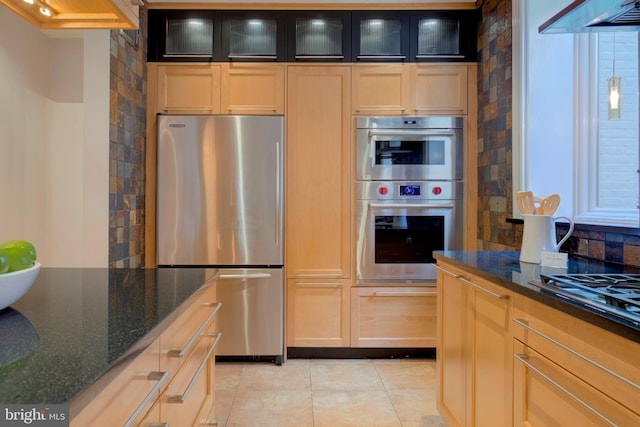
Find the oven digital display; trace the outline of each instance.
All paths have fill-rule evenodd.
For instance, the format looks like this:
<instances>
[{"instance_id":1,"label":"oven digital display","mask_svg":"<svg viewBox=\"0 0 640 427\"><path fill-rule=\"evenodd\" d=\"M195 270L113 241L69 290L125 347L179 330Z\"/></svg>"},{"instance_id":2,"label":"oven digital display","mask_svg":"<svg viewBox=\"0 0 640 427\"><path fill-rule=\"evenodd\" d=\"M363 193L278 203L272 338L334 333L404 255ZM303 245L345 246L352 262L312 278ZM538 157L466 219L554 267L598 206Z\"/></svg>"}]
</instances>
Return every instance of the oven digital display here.
<instances>
[{"instance_id":1,"label":"oven digital display","mask_svg":"<svg viewBox=\"0 0 640 427\"><path fill-rule=\"evenodd\" d=\"M400 185L399 188L399 194L402 196L420 196L421 194L421 186L419 185Z\"/></svg>"}]
</instances>

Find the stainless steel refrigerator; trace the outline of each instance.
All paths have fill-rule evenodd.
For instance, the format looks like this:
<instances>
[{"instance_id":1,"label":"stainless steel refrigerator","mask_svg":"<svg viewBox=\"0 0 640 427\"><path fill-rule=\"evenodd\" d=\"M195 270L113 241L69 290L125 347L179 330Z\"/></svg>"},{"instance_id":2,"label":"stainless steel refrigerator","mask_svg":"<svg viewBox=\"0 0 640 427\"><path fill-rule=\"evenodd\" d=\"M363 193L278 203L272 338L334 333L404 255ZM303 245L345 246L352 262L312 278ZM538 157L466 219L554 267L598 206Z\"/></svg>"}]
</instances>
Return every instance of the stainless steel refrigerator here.
<instances>
[{"instance_id":1,"label":"stainless steel refrigerator","mask_svg":"<svg viewBox=\"0 0 640 427\"><path fill-rule=\"evenodd\" d=\"M217 295L222 306L215 319L222 336L216 352L217 356L273 356L277 364L282 364L284 351L283 202L283 118L279 116L217 116L157 115L157 263L159 267L205 266L219 268Z\"/></svg>"}]
</instances>

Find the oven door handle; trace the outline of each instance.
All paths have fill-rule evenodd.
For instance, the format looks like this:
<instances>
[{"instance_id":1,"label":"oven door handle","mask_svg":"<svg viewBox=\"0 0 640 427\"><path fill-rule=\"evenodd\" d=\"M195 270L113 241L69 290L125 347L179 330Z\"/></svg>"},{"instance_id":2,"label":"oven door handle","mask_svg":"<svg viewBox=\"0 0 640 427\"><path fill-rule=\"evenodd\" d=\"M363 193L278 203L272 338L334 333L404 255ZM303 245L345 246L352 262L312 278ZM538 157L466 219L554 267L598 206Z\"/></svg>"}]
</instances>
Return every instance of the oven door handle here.
<instances>
[{"instance_id":1,"label":"oven door handle","mask_svg":"<svg viewBox=\"0 0 640 427\"><path fill-rule=\"evenodd\" d=\"M422 137L437 136L452 136L455 134L453 132L445 130L446 131L429 130L431 131L405 130L398 129L392 130L386 130L376 129L369 131L369 141L371 141L371 138L377 136L418 136Z\"/></svg>"},{"instance_id":2,"label":"oven door handle","mask_svg":"<svg viewBox=\"0 0 640 427\"><path fill-rule=\"evenodd\" d=\"M394 204L396 203L388 204L378 204L370 203L369 206L370 209L422 209L454 209L454 205L442 205L420 204Z\"/></svg>"}]
</instances>

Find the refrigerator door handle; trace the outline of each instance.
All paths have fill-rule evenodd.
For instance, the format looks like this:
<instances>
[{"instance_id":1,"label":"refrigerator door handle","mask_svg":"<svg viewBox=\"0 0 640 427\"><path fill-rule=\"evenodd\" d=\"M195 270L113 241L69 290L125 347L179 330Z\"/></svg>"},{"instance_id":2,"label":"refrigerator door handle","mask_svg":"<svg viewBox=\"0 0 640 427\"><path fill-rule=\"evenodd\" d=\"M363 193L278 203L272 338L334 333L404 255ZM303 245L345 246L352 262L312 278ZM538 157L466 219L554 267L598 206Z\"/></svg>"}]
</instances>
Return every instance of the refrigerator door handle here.
<instances>
[{"instance_id":1,"label":"refrigerator door handle","mask_svg":"<svg viewBox=\"0 0 640 427\"><path fill-rule=\"evenodd\" d=\"M281 154L280 141L276 141L276 205L275 228L275 242L277 247L281 246L280 245L280 224L282 216L281 207L282 202L281 187Z\"/></svg>"},{"instance_id":2,"label":"refrigerator door handle","mask_svg":"<svg viewBox=\"0 0 640 427\"><path fill-rule=\"evenodd\" d=\"M219 277L221 279L261 279L268 278L272 277L271 274L265 273L249 273L247 274L220 274Z\"/></svg>"}]
</instances>

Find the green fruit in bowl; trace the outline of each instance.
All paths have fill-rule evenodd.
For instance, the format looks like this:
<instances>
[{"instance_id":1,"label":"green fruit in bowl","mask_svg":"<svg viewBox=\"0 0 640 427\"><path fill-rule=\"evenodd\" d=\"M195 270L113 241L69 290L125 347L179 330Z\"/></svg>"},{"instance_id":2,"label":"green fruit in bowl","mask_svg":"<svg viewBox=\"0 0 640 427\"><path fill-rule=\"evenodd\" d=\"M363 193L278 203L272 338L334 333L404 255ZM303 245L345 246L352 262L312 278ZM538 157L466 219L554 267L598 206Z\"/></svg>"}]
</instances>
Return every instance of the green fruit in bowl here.
<instances>
[{"instance_id":1,"label":"green fruit in bowl","mask_svg":"<svg viewBox=\"0 0 640 427\"><path fill-rule=\"evenodd\" d=\"M10 265L9 256L0 249L0 274L8 273Z\"/></svg>"},{"instance_id":2,"label":"green fruit in bowl","mask_svg":"<svg viewBox=\"0 0 640 427\"><path fill-rule=\"evenodd\" d=\"M30 255L29 251L24 248L15 247L13 248L0 248L0 254L4 254L8 260L9 266L6 272L10 272L22 270L33 266L34 262Z\"/></svg>"},{"instance_id":3,"label":"green fruit in bowl","mask_svg":"<svg viewBox=\"0 0 640 427\"><path fill-rule=\"evenodd\" d=\"M37 259L37 255L36 250L33 244L27 241L21 240L9 240L0 245L0 249L8 249L17 248L24 249L27 253L31 260L34 261Z\"/></svg>"}]
</instances>

